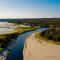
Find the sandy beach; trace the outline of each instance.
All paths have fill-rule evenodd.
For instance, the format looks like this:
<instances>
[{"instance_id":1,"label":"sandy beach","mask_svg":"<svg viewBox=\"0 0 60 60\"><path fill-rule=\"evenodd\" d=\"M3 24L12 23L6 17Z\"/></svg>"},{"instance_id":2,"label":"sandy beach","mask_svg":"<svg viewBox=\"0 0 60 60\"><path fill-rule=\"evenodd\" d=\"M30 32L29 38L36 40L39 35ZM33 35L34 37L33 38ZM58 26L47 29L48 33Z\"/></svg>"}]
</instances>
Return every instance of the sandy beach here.
<instances>
[{"instance_id":1,"label":"sandy beach","mask_svg":"<svg viewBox=\"0 0 60 60\"><path fill-rule=\"evenodd\" d=\"M60 60L60 45L53 45L55 44L48 43L45 41L41 40L41 43L37 41L35 37L35 33L31 35L26 39L24 49L24 60Z\"/></svg>"}]
</instances>

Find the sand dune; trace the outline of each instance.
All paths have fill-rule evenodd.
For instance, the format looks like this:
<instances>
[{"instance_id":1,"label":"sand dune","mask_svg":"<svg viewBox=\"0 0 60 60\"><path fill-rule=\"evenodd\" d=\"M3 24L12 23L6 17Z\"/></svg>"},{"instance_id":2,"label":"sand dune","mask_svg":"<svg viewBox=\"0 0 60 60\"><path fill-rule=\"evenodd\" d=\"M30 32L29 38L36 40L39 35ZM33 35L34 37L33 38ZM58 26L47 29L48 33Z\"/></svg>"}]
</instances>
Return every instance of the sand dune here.
<instances>
[{"instance_id":1,"label":"sand dune","mask_svg":"<svg viewBox=\"0 0 60 60\"><path fill-rule=\"evenodd\" d=\"M36 38L34 37L35 33L33 34L26 39L24 50L24 60L60 60L60 45L54 45L46 42L42 40L41 39L41 43L36 41Z\"/></svg>"}]
</instances>

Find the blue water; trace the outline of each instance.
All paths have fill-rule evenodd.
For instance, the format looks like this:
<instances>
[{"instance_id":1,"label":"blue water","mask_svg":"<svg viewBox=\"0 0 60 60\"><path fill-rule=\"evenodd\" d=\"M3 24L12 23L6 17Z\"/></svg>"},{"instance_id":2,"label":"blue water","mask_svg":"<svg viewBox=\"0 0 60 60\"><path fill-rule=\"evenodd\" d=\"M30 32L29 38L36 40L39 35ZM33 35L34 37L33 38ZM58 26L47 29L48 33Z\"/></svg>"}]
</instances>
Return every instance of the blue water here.
<instances>
[{"instance_id":1,"label":"blue water","mask_svg":"<svg viewBox=\"0 0 60 60\"><path fill-rule=\"evenodd\" d=\"M23 60L23 54L24 42L26 38L30 35L35 32L41 32L47 29L48 28L42 28L40 29L39 29L32 31L24 33L19 35L16 41L14 46L11 46L11 50L9 56L8 54L7 60Z\"/></svg>"}]
</instances>

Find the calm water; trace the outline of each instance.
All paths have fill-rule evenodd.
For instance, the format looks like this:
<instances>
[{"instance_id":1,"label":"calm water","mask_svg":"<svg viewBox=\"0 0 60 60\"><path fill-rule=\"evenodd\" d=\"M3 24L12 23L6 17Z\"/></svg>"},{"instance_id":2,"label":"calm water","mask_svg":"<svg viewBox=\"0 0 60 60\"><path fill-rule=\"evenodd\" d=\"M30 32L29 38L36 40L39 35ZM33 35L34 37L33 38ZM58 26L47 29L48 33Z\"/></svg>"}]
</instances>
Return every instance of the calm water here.
<instances>
[{"instance_id":1,"label":"calm water","mask_svg":"<svg viewBox=\"0 0 60 60\"><path fill-rule=\"evenodd\" d=\"M24 33L19 35L15 43L13 43L15 44L11 46L11 50L9 56L8 54L7 60L23 60L23 54L24 42L26 38L30 35L35 32L40 32L46 30L48 28L43 28L39 29L32 31Z\"/></svg>"}]
</instances>

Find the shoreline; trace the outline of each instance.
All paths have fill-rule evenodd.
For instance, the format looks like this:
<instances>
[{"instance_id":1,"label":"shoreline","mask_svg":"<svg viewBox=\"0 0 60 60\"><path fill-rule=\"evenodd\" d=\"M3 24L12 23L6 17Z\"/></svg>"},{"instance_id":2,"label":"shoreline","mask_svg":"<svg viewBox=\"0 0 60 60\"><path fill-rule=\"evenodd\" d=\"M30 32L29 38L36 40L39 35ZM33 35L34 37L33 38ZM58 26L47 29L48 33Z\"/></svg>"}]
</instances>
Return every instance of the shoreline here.
<instances>
[{"instance_id":1,"label":"shoreline","mask_svg":"<svg viewBox=\"0 0 60 60\"><path fill-rule=\"evenodd\" d=\"M22 60L41 60L39 59L44 60L60 60L60 46L59 45L55 45L45 42L47 41L42 41L41 39L41 43L37 42L36 39L35 37L34 39L34 34L36 33L33 33L33 34L26 38L23 51L23 55L24 59Z\"/></svg>"}]
</instances>

